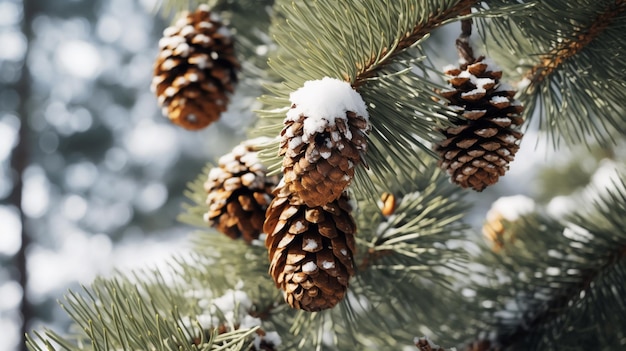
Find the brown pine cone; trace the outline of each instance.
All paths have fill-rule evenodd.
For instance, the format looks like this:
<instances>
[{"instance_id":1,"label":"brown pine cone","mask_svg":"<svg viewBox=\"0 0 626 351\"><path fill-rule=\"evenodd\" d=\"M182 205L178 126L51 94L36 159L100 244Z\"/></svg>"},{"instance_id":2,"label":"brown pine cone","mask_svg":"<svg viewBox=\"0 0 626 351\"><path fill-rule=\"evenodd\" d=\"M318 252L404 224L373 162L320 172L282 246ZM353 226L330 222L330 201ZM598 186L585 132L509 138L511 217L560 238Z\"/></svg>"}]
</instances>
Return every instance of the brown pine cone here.
<instances>
[{"instance_id":1,"label":"brown pine cone","mask_svg":"<svg viewBox=\"0 0 626 351\"><path fill-rule=\"evenodd\" d=\"M453 120L454 126L442 131L445 138L435 146L435 150L441 157L439 164L451 177L451 181L465 188L470 187L477 191L481 191L498 181L499 177L504 175L519 148L519 144L523 135L518 128L524 122L520 114L523 108L517 99L513 99L516 91L508 85L499 82L503 72L490 63L481 58L463 68L449 67L444 70L449 77L450 89L437 92L449 101L449 105L458 111L460 117Z\"/></svg>"},{"instance_id":2,"label":"brown pine cone","mask_svg":"<svg viewBox=\"0 0 626 351\"><path fill-rule=\"evenodd\" d=\"M260 162L257 157L258 151L256 146L265 140L259 138L246 141L234 148L232 152L221 157L216 168L211 169L205 187L208 193L207 202L209 210L205 217L206 221L221 232L234 239L242 238L248 243L258 238L262 230L265 217L265 212L273 197L272 192L278 182L278 176L267 176L267 170Z\"/></svg>"},{"instance_id":3,"label":"brown pine cone","mask_svg":"<svg viewBox=\"0 0 626 351\"><path fill-rule=\"evenodd\" d=\"M240 66L234 52L234 45L231 35L217 17L209 11L209 7L203 3L195 12L185 15L172 26L165 29L159 44L160 51L154 65L153 79L151 89L156 93L159 105L163 108L163 112L173 122L187 129L194 130L203 128L217 120L222 112L226 110L229 100L229 94L233 92L237 81L237 72Z\"/></svg>"},{"instance_id":4,"label":"brown pine cone","mask_svg":"<svg viewBox=\"0 0 626 351\"><path fill-rule=\"evenodd\" d=\"M345 194L329 204L319 207L308 207L284 186L279 186L275 192L276 196L268 208L264 230L267 235L265 244L269 251L270 267L269 271L277 286L284 290L286 302L293 308L312 312L332 308L342 300L347 290L350 277L354 275L353 255L355 251L355 239L356 225L351 215L351 207Z\"/></svg>"},{"instance_id":5,"label":"brown pine cone","mask_svg":"<svg viewBox=\"0 0 626 351\"><path fill-rule=\"evenodd\" d=\"M292 106L284 122L285 126L281 132L282 139L279 154L283 159L284 180L287 186L294 193L309 207L321 206L330 203L339 197L351 182L354 176L355 168L362 161L367 148L367 134L370 128L365 104L358 93L353 90L348 83L329 78L316 81L309 81L300 89L291 95ZM325 102L334 105L324 106ZM310 106L314 103L321 106Z\"/></svg>"}]
</instances>

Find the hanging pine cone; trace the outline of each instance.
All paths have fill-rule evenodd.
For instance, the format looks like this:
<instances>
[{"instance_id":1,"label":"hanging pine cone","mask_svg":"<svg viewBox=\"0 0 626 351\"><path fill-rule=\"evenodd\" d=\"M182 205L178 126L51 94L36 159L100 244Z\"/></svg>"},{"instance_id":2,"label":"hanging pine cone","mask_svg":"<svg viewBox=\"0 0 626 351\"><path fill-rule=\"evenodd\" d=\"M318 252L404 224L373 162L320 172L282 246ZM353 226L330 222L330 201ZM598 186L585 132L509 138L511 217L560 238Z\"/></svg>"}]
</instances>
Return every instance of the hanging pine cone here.
<instances>
[{"instance_id":1,"label":"hanging pine cone","mask_svg":"<svg viewBox=\"0 0 626 351\"><path fill-rule=\"evenodd\" d=\"M210 13L208 5L202 4L195 12L188 14L163 31L163 37L159 42L160 51L155 63L151 89L156 93L159 105L163 108L163 112L173 122L187 129L194 130L203 128L217 120L222 112L226 110L229 100L229 93L233 93L237 78L236 73L240 66L234 54L234 44L229 32L214 14Z\"/></svg>"},{"instance_id":2,"label":"hanging pine cone","mask_svg":"<svg viewBox=\"0 0 626 351\"><path fill-rule=\"evenodd\" d=\"M366 135L370 129L366 107L360 95L352 89L348 83L327 77L321 80L306 82L303 87L290 95L292 105L284 122L285 126L281 132L282 139L279 154L283 159L283 171L286 185L294 193L309 207L323 206L337 199L351 182L354 176L355 166L363 161L363 157L367 147Z\"/></svg>"},{"instance_id":3,"label":"hanging pine cone","mask_svg":"<svg viewBox=\"0 0 626 351\"><path fill-rule=\"evenodd\" d=\"M270 267L269 271L278 287L284 290L286 302L293 308L314 312L334 307L345 295L350 277L354 275L353 256L355 249L355 238L356 226L351 214L351 207L345 194L330 203L320 207L308 207L294 194L290 193L286 187L280 185L275 192L276 196L268 208L264 230L267 235L265 244L269 251Z\"/></svg>"},{"instance_id":4,"label":"hanging pine cone","mask_svg":"<svg viewBox=\"0 0 626 351\"><path fill-rule=\"evenodd\" d=\"M523 121L520 115L523 109L518 100L514 99L515 91L512 87L500 82L502 71L483 58L479 58L475 62L461 67L447 67L444 71L449 77L450 89L437 92L450 101L450 106L457 110L462 117L453 120L454 126L442 131L446 138L435 146L435 151L441 156L440 165L450 176L452 181L464 188L470 187L477 191L482 191L488 186L496 183L500 176L504 175L519 148L519 144L523 134L518 130Z\"/></svg>"},{"instance_id":5,"label":"hanging pine cone","mask_svg":"<svg viewBox=\"0 0 626 351\"><path fill-rule=\"evenodd\" d=\"M266 210L273 197L271 193L278 182L278 176L266 176L267 170L260 162L257 157L258 151L255 147L266 140L263 139L252 139L235 147L232 152L221 157L216 168L211 169L205 187L208 193L207 202L209 210L205 217L206 221L221 232L234 239L242 238L248 243L258 238L262 230Z\"/></svg>"}]
</instances>

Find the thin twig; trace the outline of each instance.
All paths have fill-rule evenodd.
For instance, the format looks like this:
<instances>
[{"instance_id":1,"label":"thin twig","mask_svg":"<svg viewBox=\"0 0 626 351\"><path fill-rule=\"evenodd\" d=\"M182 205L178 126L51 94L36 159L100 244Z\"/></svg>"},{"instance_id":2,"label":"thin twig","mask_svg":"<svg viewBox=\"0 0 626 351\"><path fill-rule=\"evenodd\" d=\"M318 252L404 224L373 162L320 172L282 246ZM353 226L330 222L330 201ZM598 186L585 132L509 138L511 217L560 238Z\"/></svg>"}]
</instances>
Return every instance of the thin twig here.
<instances>
[{"instance_id":1,"label":"thin twig","mask_svg":"<svg viewBox=\"0 0 626 351\"><path fill-rule=\"evenodd\" d=\"M470 44L470 37L472 33L472 27L473 23L471 17L470 19L461 20L461 27L462 31L460 35L455 42L459 56L461 64L461 69L465 69L467 65L474 63L477 60L474 56L473 50Z\"/></svg>"}]
</instances>

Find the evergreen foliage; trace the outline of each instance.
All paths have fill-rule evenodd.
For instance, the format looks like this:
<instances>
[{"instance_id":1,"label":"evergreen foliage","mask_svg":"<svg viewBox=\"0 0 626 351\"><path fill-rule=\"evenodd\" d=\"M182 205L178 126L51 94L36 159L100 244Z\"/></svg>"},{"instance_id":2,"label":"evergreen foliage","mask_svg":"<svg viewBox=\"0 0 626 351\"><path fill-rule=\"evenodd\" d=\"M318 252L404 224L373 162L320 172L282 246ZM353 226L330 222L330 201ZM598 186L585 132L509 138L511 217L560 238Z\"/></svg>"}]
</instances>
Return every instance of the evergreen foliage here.
<instances>
[{"instance_id":1,"label":"evergreen foliage","mask_svg":"<svg viewBox=\"0 0 626 351\"><path fill-rule=\"evenodd\" d=\"M202 219L207 210L205 188L208 166L185 192L190 201L179 219L203 229L194 235L191 252L170 260L169 272L153 271L98 280L81 292L70 292L62 305L77 324L70 337L51 331L33 334L27 343L31 350L108 350L112 349L205 350L255 350L264 333L276 331L283 341L275 349L332 350L411 350L415 337L426 335L440 344L460 350L614 350L626 347L625 297L626 265L626 178L622 168L610 184L589 191L597 195L580 199L583 205L559 218L537 203L533 211L500 221L502 249L497 251L476 242L466 217L472 204L465 200L465 192L450 183L439 168L430 146L440 138L439 129L450 124L452 113L434 91L444 83L430 59L438 53L426 50L422 45L435 29L461 19L477 18L486 53L505 68L504 75L512 80L525 78L527 86L518 93L525 106L525 118L541 118L540 128L555 140L603 145L624 139L625 64L626 44L623 39L626 9L624 0L604 1L480 1L462 0L438 1L296 1L276 0L269 17L258 16L254 28L267 30L272 41L268 68L254 53L254 46L269 45L266 37L248 29L243 18L250 18L270 3L216 1L213 5L231 17L242 52L244 80L265 82L258 122L249 135L278 136L289 105L289 95L307 81L327 76L348 81L367 103L372 126L366 158L370 170L361 169L350 191L356 205L357 241L356 274L343 301L333 309L312 313L289 309L267 272L269 261L261 239L248 245L209 230ZM266 145L264 159L274 172L280 172L276 142ZM392 212L383 213L378 200L385 192L393 195L397 201ZM237 295L241 305L227 311L218 302ZM189 5L187 0L172 0L163 5L165 9ZM261 92L258 85L249 93Z\"/></svg>"}]
</instances>

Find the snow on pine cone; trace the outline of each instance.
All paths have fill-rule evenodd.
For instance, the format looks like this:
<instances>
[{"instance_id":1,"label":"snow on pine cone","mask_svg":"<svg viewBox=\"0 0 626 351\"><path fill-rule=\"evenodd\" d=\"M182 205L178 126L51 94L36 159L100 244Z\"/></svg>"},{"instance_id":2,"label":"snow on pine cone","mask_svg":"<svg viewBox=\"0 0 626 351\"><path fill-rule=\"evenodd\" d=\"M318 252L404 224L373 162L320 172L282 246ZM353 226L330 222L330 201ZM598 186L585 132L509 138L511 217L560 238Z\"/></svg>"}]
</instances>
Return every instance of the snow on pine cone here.
<instances>
[{"instance_id":1,"label":"snow on pine cone","mask_svg":"<svg viewBox=\"0 0 626 351\"><path fill-rule=\"evenodd\" d=\"M332 308L342 300L347 290L350 277L355 274L353 258L355 251L355 239L356 225L351 215L351 208L347 195L343 194L337 199L326 205L317 207L310 207L304 204L296 194L290 192L285 186L280 185L275 192L275 197L267 211L264 231L267 235L265 244L269 252L270 267L269 271L277 286L284 291L286 302L293 308L312 312Z\"/></svg>"},{"instance_id":2,"label":"snow on pine cone","mask_svg":"<svg viewBox=\"0 0 626 351\"><path fill-rule=\"evenodd\" d=\"M472 188L477 191L481 191L498 181L499 177L504 175L519 148L519 144L523 135L519 130L523 120L520 114L524 110L518 100L514 99L515 91L511 86L500 82L502 71L488 60L480 59L462 68L451 66L444 68L445 74L449 76L450 88L437 93L449 100L449 105L463 117L452 120L455 125L442 131L446 138L434 146L435 150L440 156L440 167L446 170L452 181L464 188Z\"/></svg>"},{"instance_id":3,"label":"snow on pine cone","mask_svg":"<svg viewBox=\"0 0 626 351\"><path fill-rule=\"evenodd\" d=\"M258 238L262 231L266 210L273 197L272 192L278 182L278 176L267 176L267 169L261 163L257 157L258 153L257 145L266 141L264 137L246 141L237 146L229 153L221 157L218 162L218 166L210 170L208 179L205 183L205 188L208 193L207 202L209 209L205 216L207 222L221 232L234 239L242 238L248 243Z\"/></svg>"},{"instance_id":4,"label":"snow on pine cone","mask_svg":"<svg viewBox=\"0 0 626 351\"><path fill-rule=\"evenodd\" d=\"M204 3L194 12L186 14L172 26L165 29L159 44L160 51L155 62L151 89L156 93L159 105L163 108L163 112L173 122L187 129L194 130L203 128L217 120L222 112L226 110L229 100L229 94L233 92L237 79L237 71L240 66L234 53L234 45L231 35L227 29Z\"/></svg>"},{"instance_id":5,"label":"snow on pine cone","mask_svg":"<svg viewBox=\"0 0 626 351\"><path fill-rule=\"evenodd\" d=\"M321 80L309 81L301 88L290 95L291 108L288 112L281 133L280 156L284 156L282 165L286 186L310 207L322 206L336 200L351 182L354 176L355 166L364 161L363 157L367 147L366 134L370 131L369 116L365 104L360 95L346 82L326 77Z\"/></svg>"}]
</instances>

